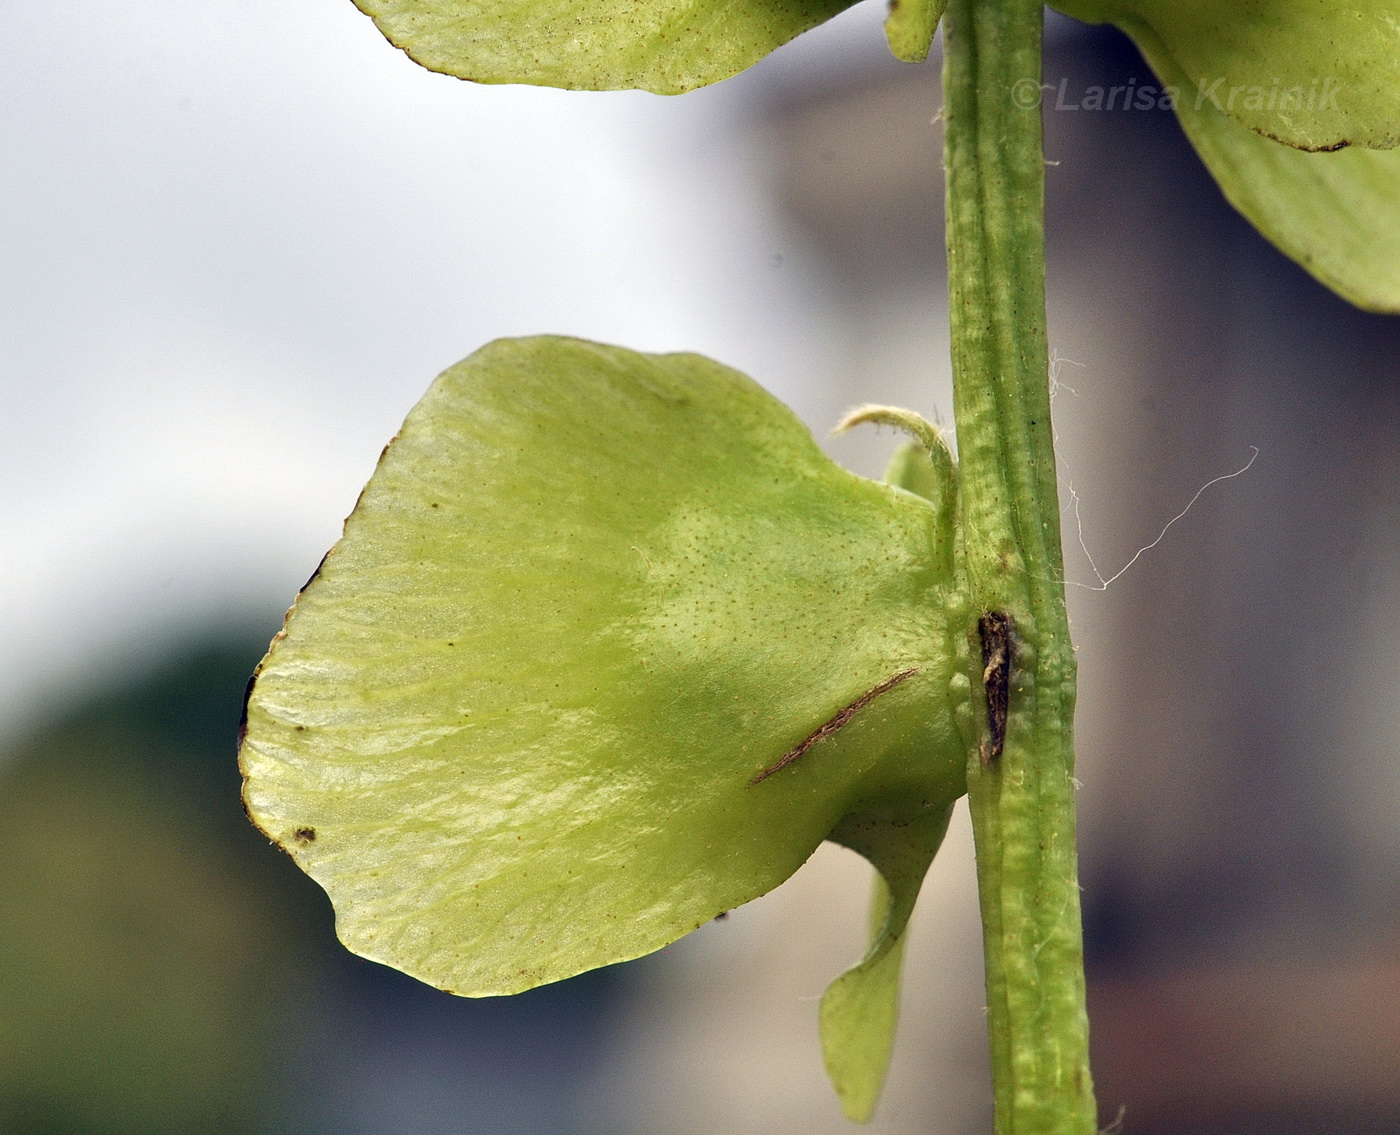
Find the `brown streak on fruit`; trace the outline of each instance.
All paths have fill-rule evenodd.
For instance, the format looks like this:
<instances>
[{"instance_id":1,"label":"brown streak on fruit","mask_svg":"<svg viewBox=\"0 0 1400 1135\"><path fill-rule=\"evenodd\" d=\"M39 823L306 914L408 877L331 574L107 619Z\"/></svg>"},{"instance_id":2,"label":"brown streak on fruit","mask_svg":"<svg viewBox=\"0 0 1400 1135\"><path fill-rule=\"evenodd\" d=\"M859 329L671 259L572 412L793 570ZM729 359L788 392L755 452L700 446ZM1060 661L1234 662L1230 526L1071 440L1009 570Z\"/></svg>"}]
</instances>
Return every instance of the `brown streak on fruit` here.
<instances>
[{"instance_id":1,"label":"brown streak on fruit","mask_svg":"<svg viewBox=\"0 0 1400 1135\"><path fill-rule=\"evenodd\" d=\"M919 672L917 668L910 668L894 674L841 709L834 716L811 733L785 754L776 762L755 775L749 782L750 787L755 786L796 761L818 742L838 731L857 713L873 700Z\"/></svg>"}]
</instances>

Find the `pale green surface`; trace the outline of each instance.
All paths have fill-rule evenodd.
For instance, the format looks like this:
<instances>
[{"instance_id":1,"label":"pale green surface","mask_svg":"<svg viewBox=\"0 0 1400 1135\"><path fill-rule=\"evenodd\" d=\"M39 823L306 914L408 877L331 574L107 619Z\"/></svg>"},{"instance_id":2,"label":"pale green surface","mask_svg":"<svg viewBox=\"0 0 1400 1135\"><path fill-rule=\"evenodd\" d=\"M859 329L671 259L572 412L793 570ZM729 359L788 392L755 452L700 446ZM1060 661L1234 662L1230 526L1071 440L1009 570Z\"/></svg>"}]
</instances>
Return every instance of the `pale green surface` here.
<instances>
[{"instance_id":1,"label":"pale green surface","mask_svg":"<svg viewBox=\"0 0 1400 1135\"><path fill-rule=\"evenodd\" d=\"M959 460L959 569L965 572L972 610L964 627L975 644L979 614L1000 611L1015 622L1005 747L999 758L983 763L974 736L968 748L969 806L977 852L997 1135L1094 1135L1097 1117L1089 1060L1075 833L1072 726L1075 700L1075 661L1066 617L1045 324L1042 118L1039 110L1020 109L1006 93L1040 81L1043 10L1039 0L951 0L944 21L945 153L951 337ZM987 728L980 650L966 668L979 730Z\"/></svg>"},{"instance_id":2,"label":"pale green surface","mask_svg":"<svg viewBox=\"0 0 1400 1135\"><path fill-rule=\"evenodd\" d=\"M1400 143L1400 0L1115 0L1056 0L1055 8L1088 22L1111 22L1131 34L1156 70L1183 77L1181 97L1194 107L1210 103L1250 129L1303 150L1327 150L1349 145L1386 149Z\"/></svg>"},{"instance_id":3,"label":"pale green surface","mask_svg":"<svg viewBox=\"0 0 1400 1135\"><path fill-rule=\"evenodd\" d=\"M591 90L642 89L673 95L727 78L747 68L800 33L838 14L855 0L356 0L357 6L373 18L385 37L426 68L480 83L521 83Z\"/></svg>"},{"instance_id":4,"label":"pale green surface","mask_svg":"<svg viewBox=\"0 0 1400 1135\"><path fill-rule=\"evenodd\" d=\"M886 37L892 53L902 61L916 63L926 59L940 19L946 6L947 0L889 0L888 14L885 23Z\"/></svg>"},{"instance_id":5,"label":"pale green surface","mask_svg":"<svg viewBox=\"0 0 1400 1135\"><path fill-rule=\"evenodd\" d=\"M1278 144L1234 122L1206 102L1199 110L1187 99L1178 105L1178 113L1186 132L1229 200L1270 240L1338 294L1364 309L1400 313L1400 149L1374 150L1352 147L1333 153L1308 153Z\"/></svg>"},{"instance_id":6,"label":"pale green surface","mask_svg":"<svg viewBox=\"0 0 1400 1135\"><path fill-rule=\"evenodd\" d=\"M946 608L951 533L935 531L933 509L917 496L851 475L826 459L791 413L744 376L696 355L649 356L575 340L543 338L493 342L437 380L386 452L337 545L293 608L252 689L243 754L249 812L332 895L340 937L353 950L459 994L504 994L651 951L782 882L846 815L915 824L944 810L963 790L962 748L953 725L953 671ZM748 781L867 690L910 666L920 672L876 699L792 765L754 787Z\"/></svg>"},{"instance_id":7,"label":"pale green surface","mask_svg":"<svg viewBox=\"0 0 1400 1135\"><path fill-rule=\"evenodd\" d=\"M905 931L925 875L943 839L951 814L951 806L930 812L911 823L894 824L879 816L849 815L830 837L865 856L877 869L872 905L869 948L859 963L834 981L822 998L819 1020L825 1064L848 1118L865 1123L872 1117L887 1074L896 1032ZM941 520L939 530L951 531L956 518L956 479L950 453L936 433L920 428L931 448L913 441L900 446L889 461L884 480L930 500ZM893 417L906 415L927 427L913 412L871 406L847 418L889 424ZM871 415L870 410L889 411Z\"/></svg>"}]
</instances>

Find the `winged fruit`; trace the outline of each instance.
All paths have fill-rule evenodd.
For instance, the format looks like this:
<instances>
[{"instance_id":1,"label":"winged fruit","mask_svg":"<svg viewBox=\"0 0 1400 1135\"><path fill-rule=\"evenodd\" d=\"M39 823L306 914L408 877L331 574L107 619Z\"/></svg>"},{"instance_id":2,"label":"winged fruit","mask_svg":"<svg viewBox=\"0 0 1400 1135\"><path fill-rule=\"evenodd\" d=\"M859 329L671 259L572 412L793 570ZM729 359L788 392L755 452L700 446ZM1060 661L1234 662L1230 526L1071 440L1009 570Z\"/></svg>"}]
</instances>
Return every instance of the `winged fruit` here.
<instances>
[{"instance_id":1,"label":"winged fruit","mask_svg":"<svg viewBox=\"0 0 1400 1135\"><path fill-rule=\"evenodd\" d=\"M1301 0L1271 0L1267 3L1214 3L1203 0L1058 0L1055 7L1082 20L1114 23L1132 37L1169 90L1184 130L1230 201L1277 247L1346 299L1367 309L1400 313L1400 231L1393 222L1400 209L1400 63L1400 5L1394 0L1361 0L1343 5Z\"/></svg>"},{"instance_id":2,"label":"winged fruit","mask_svg":"<svg viewBox=\"0 0 1400 1135\"><path fill-rule=\"evenodd\" d=\"M1114 24L1132 36L1169 91L1189 137L1230 200L1272 242L1345 298L1367 309L1400 312L1400 232L1390 221L1400 208L1400 7L1395 0L1362 0L1342 6L1311 0L1221 3L1216 0L1058 0L1054 7L1083 21ZM635 88L673 95L733 76L802 32L842 12L853 0L589 0L355 0L390 40L427 68L474 81L528 83L591 90ZM926 57L947 0L890 0L885 32L894 55L914 63Z\"/></svg>"},{"instance_id":3,"label":"winged fruit","mask_svg":"<svg viewBox=\"0 0 1400 1135\"><path fill-rule=\"evenodd\" d=\"M829 836L869 857L893 896L866 961L830 994L823 1009L829 1064L850 1109L869 1111L887 1063L903 925L963 784L967 743L954 721L965 696L966 617L952 583L954 485L947 454L900 459L928 497L855 476L826 459L793 414L746 377L698 355L647 355L578 340L548 337L494 342L439 377L388 447L336 545L298 598L251 684L241 756L249 815L329 892L346 946L456 994L505 994L650 952L781 883Z\"/></svg>"}]
</instances>

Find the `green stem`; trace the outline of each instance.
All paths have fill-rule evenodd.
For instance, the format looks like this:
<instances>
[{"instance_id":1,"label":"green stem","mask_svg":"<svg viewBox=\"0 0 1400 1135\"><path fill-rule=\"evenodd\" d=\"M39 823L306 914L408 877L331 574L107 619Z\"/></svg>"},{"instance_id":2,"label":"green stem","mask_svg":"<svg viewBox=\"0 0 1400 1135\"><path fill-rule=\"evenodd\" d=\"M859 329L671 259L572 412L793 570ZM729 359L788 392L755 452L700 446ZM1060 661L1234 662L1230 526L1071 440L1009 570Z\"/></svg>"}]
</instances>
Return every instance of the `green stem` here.
<instances>
[{"instance_id":1,"label":"green stem","mask_svg":"<svg viewBox=\"0 0 1400 1135\"><path fill-rule=\"evenodd\" d=\"M985 613L1002 612L1011 619L1011 662L1004 745L997 755L985 710L981 751L969 758L969 794L977 848L998 1135L1092 1135L1097 1117L1089 1070L1074 815L1072 722L1076 672L1066 616L1049 399L1044 294L1044 169L1038 96L1041 79L1041 0L951 0L945 23L945 99L950 311L961 482L962 560L971 602L972 689L983 690L982 646L977 623Z\"/></svg>"}]
</instances>

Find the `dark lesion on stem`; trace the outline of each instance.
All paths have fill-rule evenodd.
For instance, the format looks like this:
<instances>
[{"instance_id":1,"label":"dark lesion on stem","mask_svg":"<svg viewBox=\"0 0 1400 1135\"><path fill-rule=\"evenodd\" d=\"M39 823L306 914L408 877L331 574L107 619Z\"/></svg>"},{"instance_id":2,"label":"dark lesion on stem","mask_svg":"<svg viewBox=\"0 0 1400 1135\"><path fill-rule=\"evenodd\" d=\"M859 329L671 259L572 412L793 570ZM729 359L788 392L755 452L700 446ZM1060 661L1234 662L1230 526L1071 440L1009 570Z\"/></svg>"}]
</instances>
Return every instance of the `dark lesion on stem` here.
<instances>
[{"instance_id":1,"label":"dark lesion on stem","mask_svg":"<svg viewBox=\"0 0 1400 1135\"><path fill-rule=\"evenodd\" d=\"M1003 753L1009 707L1010 681L1015 646L1014 623L1010 615L1001 611L991 611L982 616L978 624L983 666L983 684L986 700L988 732L980 744L980 754L983 764L989 766L996 762Z\"/></svg>"},{"instance_id":2,"label":"dark lesion on stem","mask_svg":"<svg viewBox=\"0 0 1400 1135\"><path fill-rule=\"evenodd\" d=\"M860 696L840 710L786 753L777 761L760 772L749 781L749 786L757 785L796 761L818 742L835 733L847 723L852 717L876 698L918 673L918 668L911 668L897 672Z\"/></svg>"}]
</instances>

